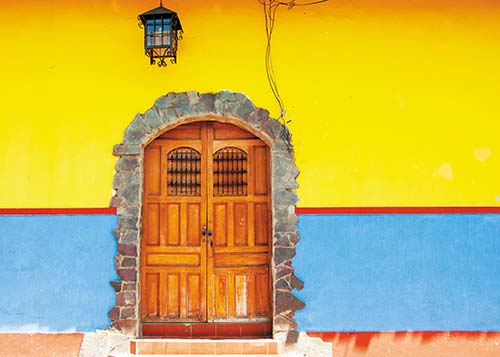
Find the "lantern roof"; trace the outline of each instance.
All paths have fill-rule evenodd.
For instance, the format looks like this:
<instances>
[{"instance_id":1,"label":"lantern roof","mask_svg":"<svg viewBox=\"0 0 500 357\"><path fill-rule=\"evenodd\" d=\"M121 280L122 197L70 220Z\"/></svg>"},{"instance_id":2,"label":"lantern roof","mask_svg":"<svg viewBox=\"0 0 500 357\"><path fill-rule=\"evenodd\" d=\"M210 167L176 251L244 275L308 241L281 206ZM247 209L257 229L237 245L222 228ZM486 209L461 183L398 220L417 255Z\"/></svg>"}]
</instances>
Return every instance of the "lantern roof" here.
<instances>
[{"instance_id":1,"label":"lantern roof","mask_svg":"<svg viewBox=\"0 0 500 357\"><path fill-rule=\"evenodd\" d=\"M148 11L139 15L139 18L144 25L146 21L146 20L154 18L156 18L164 16L164 17L177 18L177 26L175 26L177 30L182 30L182 25L181 27L180 21L177 16L177 13L160 5L160 6L154 9Z\"/></svg>"}]
</instances>

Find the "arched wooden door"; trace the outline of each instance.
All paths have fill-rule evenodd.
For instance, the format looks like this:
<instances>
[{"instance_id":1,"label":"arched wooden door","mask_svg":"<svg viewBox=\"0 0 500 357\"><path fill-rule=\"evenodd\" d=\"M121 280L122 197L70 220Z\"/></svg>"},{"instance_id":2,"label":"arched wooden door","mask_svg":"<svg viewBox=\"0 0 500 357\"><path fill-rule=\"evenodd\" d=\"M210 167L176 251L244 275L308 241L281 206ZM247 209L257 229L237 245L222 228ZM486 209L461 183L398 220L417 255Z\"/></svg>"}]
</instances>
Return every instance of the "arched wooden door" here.
<instances>
[{"instance_id":1,"label":"arched wooden door","mask_svg":"<svg viewBox=\"0 0 500 357\"><path fill-rule=\"evenodd\" d=\"M141 266L141 322L269 322L272 318L272 281L270 265L272 252L270 167L269 150L265 143L253 135L233 125L216 122L197 122L180 126L160 136L145 148L144 161L144 189L142 220Z\"/></svg>"}]
</instances>

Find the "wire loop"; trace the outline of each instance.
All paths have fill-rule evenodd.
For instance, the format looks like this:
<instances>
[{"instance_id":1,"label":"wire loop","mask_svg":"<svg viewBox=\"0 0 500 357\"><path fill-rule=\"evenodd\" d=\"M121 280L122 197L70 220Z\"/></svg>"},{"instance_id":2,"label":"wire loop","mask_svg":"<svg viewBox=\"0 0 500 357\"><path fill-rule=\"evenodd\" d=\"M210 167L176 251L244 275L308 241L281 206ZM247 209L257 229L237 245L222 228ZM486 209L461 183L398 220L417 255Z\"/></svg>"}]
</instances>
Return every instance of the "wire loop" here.
<instances>
[{"instance_id":1,"label":"wire loop","mask_svg":"<svg viewBox=\"0 0 500 357\"><path fill-rule=\"evenodd\" d=\"M286 126L292 120L286 120L284 117L286 113L284 102L279 92L271 55L271 45L275 22L277 9L281 6L285 6L288 10L292 10L296 6L310 6L326 2L329 0L320 0L304 3L298 3L294 0L285 2L274 0L257 0L263 6L265 18L266 35L267 39L265 59L265 65L267 78L272 92L277 102L280 109L280 115L278 119L283 125L283 137L290 151L292 150L291 141L291 134Z\"/></svg>"}]
</instances>

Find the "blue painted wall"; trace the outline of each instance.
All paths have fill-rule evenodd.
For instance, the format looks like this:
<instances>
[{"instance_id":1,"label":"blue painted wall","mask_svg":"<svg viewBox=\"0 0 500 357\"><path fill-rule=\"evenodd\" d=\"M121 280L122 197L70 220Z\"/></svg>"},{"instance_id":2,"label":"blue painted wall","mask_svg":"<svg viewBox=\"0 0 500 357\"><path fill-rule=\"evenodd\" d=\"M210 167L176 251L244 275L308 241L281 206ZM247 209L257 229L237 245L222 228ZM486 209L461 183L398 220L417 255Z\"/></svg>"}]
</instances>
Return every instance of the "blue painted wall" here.
<instances>
[{"instance_id":1,"label":"blue painted wall","mask_svg":"<svg viewBox=\"0 0 500 357\"><path fill-rule=\"evenodd\" d=\"M114 304L115 294L108 282L117 277L114 268L113 258L116 253L116 245L112 232L116 224L116 215L79 215L77 216L0 216L1 233L0 238L0 331L45 331L58 332L70 330L83 332L105 327L110 323L106 313Z\"/></svg>"},{"instance_id":2,"label":"blue painted wall","mask_svg":"<svg viewBox=\"0 0 500 357\"><path fill-rule=\"evenodd\" d=\"M305 289L297 293L306 303L306 308L296 314L301 331L360 331L457 330L500 331L500 219L500 215L301 215L299 223L301 238L294 263L298 276L305 281ZM117 217L113 215L79 215L75 216L0 216L1 237L0 242L0 331L89 331L108 326L107 312L114 304L114 292L108 282L116 277L113 262L116 246L112 233Z\"/></svg>"},{"instance_id":3,"label":"blue painted wall","mask_svg":"<svg viewBox=\"0 0 500 357\"><path fill-rule=\"evenodd\" d=\"M299 223L301 238L294 263L297 275L306 282L304 289L296 294L306 302L306 308L296 314L300 330L313 331L384 331L435 330L500 331L500 215L301 215Z\"/></svg>"}]
</instances>

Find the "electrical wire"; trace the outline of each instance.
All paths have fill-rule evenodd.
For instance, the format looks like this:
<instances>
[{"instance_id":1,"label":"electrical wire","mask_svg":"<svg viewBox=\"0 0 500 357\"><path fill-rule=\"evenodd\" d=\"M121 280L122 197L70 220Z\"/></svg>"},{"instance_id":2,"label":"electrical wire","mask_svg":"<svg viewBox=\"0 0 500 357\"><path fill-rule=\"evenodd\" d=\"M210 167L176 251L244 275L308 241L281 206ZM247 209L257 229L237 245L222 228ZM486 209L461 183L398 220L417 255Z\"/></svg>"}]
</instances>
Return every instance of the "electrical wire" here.
<instances>
[{"instance_id":1,"label":"electrical wire","mask_svg":"<svg viewBox=\"0 0 500 357\"><path fill-rule=\"evenodd\" d=\"M285 6L288 10L292 10L296 6L310 6L320 4L330 0L320 0L303 3L298 3L294 0L285 2L274 0L257 0L263 6L265 18L266 38L267 38L265 58L265 65L267 78L272 92L277 102L280 109L280 114L278 118L283 125L283 130L282 135L289 150L291 151L292 147L291 142L291 135L286 125L291 121L285 119L286 110L285 107L284 102L280 94L274 70L271 53L271 45L277 11L280 6Z\"/></svg>"}]
</instances>

